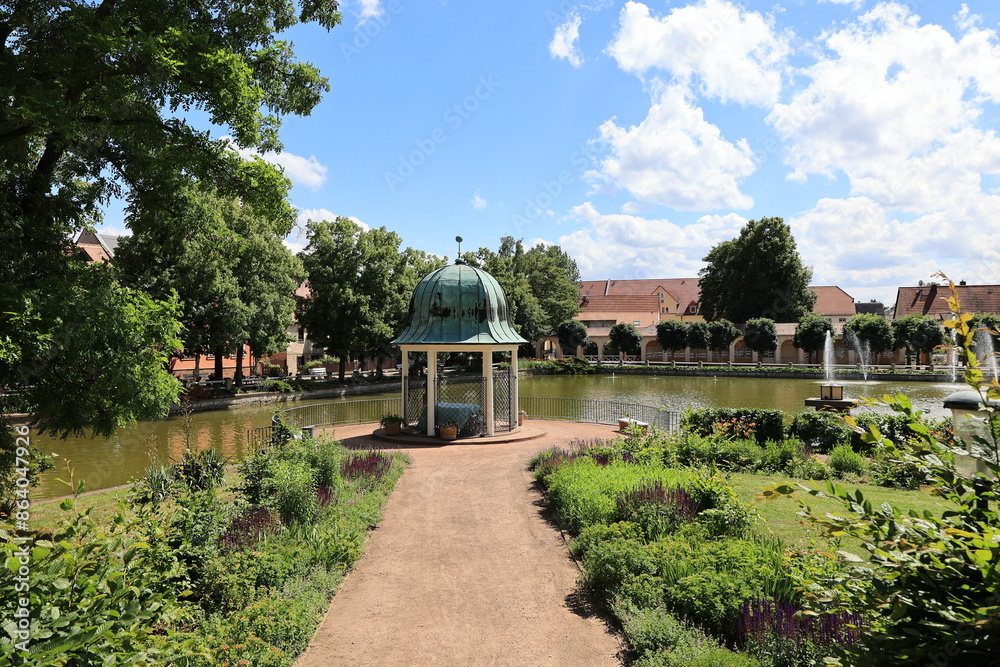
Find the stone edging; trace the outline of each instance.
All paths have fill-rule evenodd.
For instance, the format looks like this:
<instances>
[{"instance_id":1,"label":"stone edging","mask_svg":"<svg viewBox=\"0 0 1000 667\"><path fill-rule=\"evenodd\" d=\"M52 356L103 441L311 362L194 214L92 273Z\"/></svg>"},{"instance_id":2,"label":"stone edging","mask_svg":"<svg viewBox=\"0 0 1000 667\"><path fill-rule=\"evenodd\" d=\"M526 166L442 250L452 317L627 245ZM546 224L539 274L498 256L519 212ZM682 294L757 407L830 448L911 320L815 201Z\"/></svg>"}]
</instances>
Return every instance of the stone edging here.
<instances>
[{"instance_id":1,"label":"stone edging","mask_svg":"<svg viewBox=\"0 0 1000 667\"><path fill-rule=\"evenodd\" d=\"M314 398L342 398L346 396L386 392L398 389L400 385L399 380L374 384L352 385L344 385L315 390L283 393L277 392L262 392L212 398L193 401L189 404L193 412L232 409L249 405L260 405L276 403L285 403ZM169 414L174 415L182 414L184 409L180 403L171 407Z\"/></svg>"}]
</instances>

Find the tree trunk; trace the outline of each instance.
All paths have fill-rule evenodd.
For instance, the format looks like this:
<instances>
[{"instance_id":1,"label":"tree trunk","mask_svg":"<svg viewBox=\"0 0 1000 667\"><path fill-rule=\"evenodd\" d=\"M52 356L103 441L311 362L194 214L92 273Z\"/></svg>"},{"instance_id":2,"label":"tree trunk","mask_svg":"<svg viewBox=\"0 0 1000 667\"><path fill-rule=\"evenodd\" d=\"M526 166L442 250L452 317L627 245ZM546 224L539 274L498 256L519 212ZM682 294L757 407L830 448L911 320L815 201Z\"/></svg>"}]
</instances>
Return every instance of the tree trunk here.
<instances>
[{"instance_id":1,"label":"tree trunk","mask_svg":"<svg viewBox=\"0 0 1000 667\"><path fill-rule=\"evenodd\" d=\"M236 367L234 373L233 383L235 387L241 387L243 379L244 346L240 345L237 350L236 357Z\"/></svg>"},{"instance_id":2,"label":"tree trunk","mask_svg":"<svg viewBox=\"0 0 1000 667\"><path fill-rule=\"evenodd\" d=\"M214 370L215 380L220 381L222 380L224 371L223 366L224 348L220 347L215 350L214 357Z\"/></svg>"},{"instance_id":3,"label":"tree trunk","mask_svg":"<svg viewBox=\"0 0 1000 667\"><path fill-rule=\"evenodd\" d=\"M347 358L347 354L341 353L339 360L339 382L344 383L345 381L346 368Z\"/></svg>"}]
</instances>

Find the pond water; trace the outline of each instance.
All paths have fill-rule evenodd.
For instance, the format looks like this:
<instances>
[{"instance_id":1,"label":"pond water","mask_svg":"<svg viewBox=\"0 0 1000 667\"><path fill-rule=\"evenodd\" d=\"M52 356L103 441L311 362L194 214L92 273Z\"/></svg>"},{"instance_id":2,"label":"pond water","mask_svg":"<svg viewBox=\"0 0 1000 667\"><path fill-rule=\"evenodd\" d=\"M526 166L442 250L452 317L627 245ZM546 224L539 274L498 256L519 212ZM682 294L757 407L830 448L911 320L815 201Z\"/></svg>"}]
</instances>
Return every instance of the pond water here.
<instances>
[{"instance_id":1,"label":"pond water","mask_svg":"<svg viewBox=\"0 0 1000 667\"><path fill-rule=\"evenodd\" d=\"M110 439L73 437L63 440L35 435L31 439L44 452L56 454L56 469L43 475L40 486L32 490L32 498L39 500L69 494L69 487L60 481L68 478L65 463L69 460L76 480L85 479L88 491L126 484L154 462L160 464L179 459L188 444L195 451L215 446L227 457L239 459L246 455L245 440L246 429L268 425L276 408L331 402L326 398L279 404L249 406L236 409L194 413L187 419L177 416L156 422L142 422L132 427L122 429ZM774 408L789 411L804 410L804 399L819 396L819 380L689 377L630 375L595 375L591 376L536 376L521 378L520 391L523 396L572 398L623 401L664 408L673 411L709 406ZM935 416L945 416L941 399L965 385L927 383L871 382L844 382L846 397L878 397L886 393L904 392L920 408ZM344 400L390 397L391 393L349 397Z\"/></svg>"}]
</instances>

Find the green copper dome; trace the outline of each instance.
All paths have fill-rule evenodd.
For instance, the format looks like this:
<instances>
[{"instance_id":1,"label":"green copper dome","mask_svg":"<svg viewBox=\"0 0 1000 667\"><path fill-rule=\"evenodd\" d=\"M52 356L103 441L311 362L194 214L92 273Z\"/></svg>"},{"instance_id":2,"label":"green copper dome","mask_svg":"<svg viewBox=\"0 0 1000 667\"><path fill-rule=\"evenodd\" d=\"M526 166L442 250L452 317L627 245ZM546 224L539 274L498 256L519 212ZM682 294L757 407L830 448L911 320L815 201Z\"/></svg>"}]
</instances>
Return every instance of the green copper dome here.
<instances>
[{"instance_id":1,"label":"green copper dome","mask_svg":"<svg viewBox=\"0 0 1000 667\"><path fill-rule=\"evenodd\" d=\"M511 323L508 303L505 293L496 280L488 272L457 262L437 270L424 277L414 290L410 306L410 324L392 343L397 345L412 344L443 344L454 343L471 344L514 345L528 342L517 333Z\"/></svg>"}]
</instances>

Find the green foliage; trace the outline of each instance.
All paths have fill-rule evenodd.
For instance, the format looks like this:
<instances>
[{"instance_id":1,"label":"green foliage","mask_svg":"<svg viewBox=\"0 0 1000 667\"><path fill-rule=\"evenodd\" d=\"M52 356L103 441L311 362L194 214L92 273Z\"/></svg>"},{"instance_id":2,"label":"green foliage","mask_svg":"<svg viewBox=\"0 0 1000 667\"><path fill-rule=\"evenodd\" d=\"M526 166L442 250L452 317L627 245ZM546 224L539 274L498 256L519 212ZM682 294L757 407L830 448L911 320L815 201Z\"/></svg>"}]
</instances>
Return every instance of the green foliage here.
<instances>
[{"instance_id":1,"label":"green foliage","mask_svg":"<svg viewBox=\"0 0 1000 667\"><path fill-rule=\"evenodd\" d=\"M709 322L710 344L712 348L725 350L742 335L739 329L731 322L725 319L721 319L715 321Z\"/></svg>"},{"instance_id":2,"label":"green foliage","mask_svg":"<svg viewBox=\"0 0 1000 667\"><path fill-rule=\"evenodd\" d=\"M810 521L832 535L847 535L861 540L870 562L842 551L844 566L840 572L804 575L800 584L812 609L817 613L858 612L870 615L874 631L864 633L860 645L840 647L851 665L923 665L954 656L969 664L993 664L1000 641L1000 570L995 566L1000 554L1000 519L998 515L1000 459L995 439L1000 430L1000 412L987 411L987 437L973 451L973 456L988 473L964 473L951 462L955 451L937 438L905 395L886 396L882 401L905 419L912 434L908 447L901 448L873 427L866 438L872 449L917 468L935 492L954 506L941 513L902 511L886 503L876 508L860 491L850 492L831 484L826 491L810 490L811 495L839 500L844 508L841 514L813 512L800 500ZM1000 397L1000 384L984 379L975 357L970 354L969 315L959 315L944 324L963 340L963 355L969 365L966 380L986 402ZM780 485L765 490L764 497L773 498L795 493L795 487ZM949 304L955 314L962 311L954 292Z\"/></svg>"},{"instance_id":3,"label":"green foliage","mask_svg":"<svg viewBox=\"0 0 1000 667\"><path fill-rule=\"evenodd\" d=\"M826 453L839 444L852 441L852 432L838 415L833 413L820 411L803 411L795 414L788 428L788 436L799 440L810 447L815 453Z\"/></svg>"},{"instance_id":4,"label":"green foliage","mask_svg":"<svg viewBox=\"0 0 1000 667\"><path fill-rule=\"evenodd\" d=\"M106 664L111 655L121 664L140 664L162 653L149 647L158 623L182 615L179 599L183 591L184 565L167 545L168 525L142 506L136 514L128 514L121 507L113 522L101 527L88 512L72 512L73 501L62 501L67 517L50 539L20 538L7 529L0 529L8 583L6 594L0 596L0 614L4 620L0 640L0 663L43 667L55 664ZM30 642L17 648L27 637L19 634L19 620L15 614L21 598L28 600ZM23 590L14 583L19 575L26 581ZM30 578L18 574L21 567L30 573Z\"/></svg>"},{"instance_id":5,"label":"green foliage","mask_svg":"<svg viewBox=\"0 0 1000 667\"><path fill-rule=\"evenodd\" d=\"M831 451L828 463L830 467L842 476L848 474L858 476L865 474L868 469L868 465L864 457L857 453L848 445L843 444L837 446Z\"/></svg>"},{"instance_id":6,"label":"green foliage","mask_svg":"<svg viewBox=\"0 0 1000 667\"><path fill-rule=\"evenodd\" d=\"M754 318L766 318L781 322L795 322L811 311L817 297L809 287L812 271L802 264L789 226L779 217L748 221L741 230L738 238L722 242L713 247L704 259L706 266L699 272L700 278L701 310L706 319L713 320L723 317L734 322L747 322Z\"/></svg>"},{"instance_id":7,"label":"green foliage","mask_svg":"<svg viewBox=\"0 0 1000 667\"><path fill-rule=\"evenodd\" d=\"M860 313L852 317L844 326L845 337L853 335L863 344L867 344L870 351L873 355L877 355L885 351L893 349L895 339L892 328L888 320L881 316L869 313Z\"/></svg>"},{"instance_id":8,"label":"green foliage","mask_svg":"<svg viewBox=\"0 0 1000 667\"><path fill-rule=\"evenodd\" d=\"M692 322L687 325L687 341L689 346L693 349L706 349L710 347L711 343L711 331L707 322Z\"/></svg>"},{"instance_id":9,"label":"green foliage","mask_svg":"<svg viewBox=\"0 0 1000 667\"><path fill-rule=\"evenodd\" d=\"M223 481L227 460L215 447L195 453L189 450L184 453L180 461L173 465L171 472L174 479L182 483L191 491L197 491L215 488Z\"/></svg>"},{"instance_id":10,"label":"green foliage","mask_svg":"<svg viewBox=\"0 0 1000 667\"><path fill-rule=\"evenodd\" d=\"M585 347L589 342L589 338L587 334L586 327L583 323L577 320L565 320L558 325L556 332L559 341L565 354L571 355L575 355L578 347Z\"/></svg>"},{"instance_id":11,"label":"green foliage","mask_svg":"<svg viewBox=\"0 0 1000 667\"><path fill-rule=\"evenodd\" d=\"M288 381L270 378L263 380L258 384L258 391L265 392L291 393L296 390Z\"/></svg>"},{"instance_id":12,"label":"green foliage","mask_svg":"<svg viewBox=\"0 0 1000 667\"><path fill-rule=\"evenodd\" d=\"M658 341L664 350L669 350L675 352L683 350L688 346L688 327L682 322L675 320L665 320L657 323L656 328L657 333L656 336Z\"/></svg>"},{"instance_id":13,"label":"green foliage","mask_svg":"<svg viewBox=\"0 0 1000 667\"><path fill-rule=\"evenodd\" d=\"M315 519L319 509L316 493L317 488L311 471L305 463L298 461L280 460L275 463L271 470L272 475L266 482L266 496L273 498L273 503L283 522L288 525L312 523Z\"/></svg>"},{"instance_id":14,"label":"green foliage","mask_svg":"<svg viewBox=\"0 0 1000 667\"><path fill-rule=\"evenodd\" d=\"M944 330L938 321L928 315L914 313L901 318L894 319L891 323L894 338L893 343L894 348L905 348L909 364L911 354L918 354L922 352L928 354L928 363L930 362L929 355L936 347L944 343Z\"/></svg>"},{"instance_id":15,"label":"green foliage","mask_svg":"<svg viewBox=\"0 0 1000 667\"><path fill-rule=\"evenodd\" d=\"M642 337L634 325L628 322L619 322L611 327L608 335L610 343L614 345L617 350L623 352L628 355L638 355L640 352L640 346L642 342Z\"/></svg>"},{"instance_id":16,"label":"green foliage","mask_svg":"<svg viewBox=\"0 0 1000 667\"><path fill-rule=\"evenodd\" d=\"M753 436L760 444L770 440L779 441L784 439L784 412L777 410L746 408L703 408L683 413L681 428L703 436L719 432L719 428L738 430L741 436ZM728 430L723 434L729 434Z\"/></svg>"},{"instance_id":17,"label":"green foliage","mask_svg":"<svg viewBox=\"0 0 1000 667\"><path fill-rule=\"evenodd\" d=\"M767 318L755 318L746 321L743 338L747 348L759 354L776 350L778 343L777 332L774 320Z\"/></svg>"},{"instance_id":18,"label":"green foliage","mask_svg":"<svg viewBox=\"0 0 1000 667\"><path fill-rule=\"evenodd\" d=\"M574 357L562 359L553 359L541 361L527 361L524 366L526 368L537 369L548 373L573 375L584 374L592 374L596 373L596 368L585 359Z\"/></svg>"},{"instance_id":19,"label":"green foliage","mask_svg":"<svg viewBox=\"0 0 1000 667\"><path fill-rule=\"evenodd\" d=\"M827 334L833 332L833 328L827 317L814 313L809 313L798 320L793 339L793 345L809 354L810 363L812 363L815 353L824 350Z\"/></svg>"}]
</instances>

